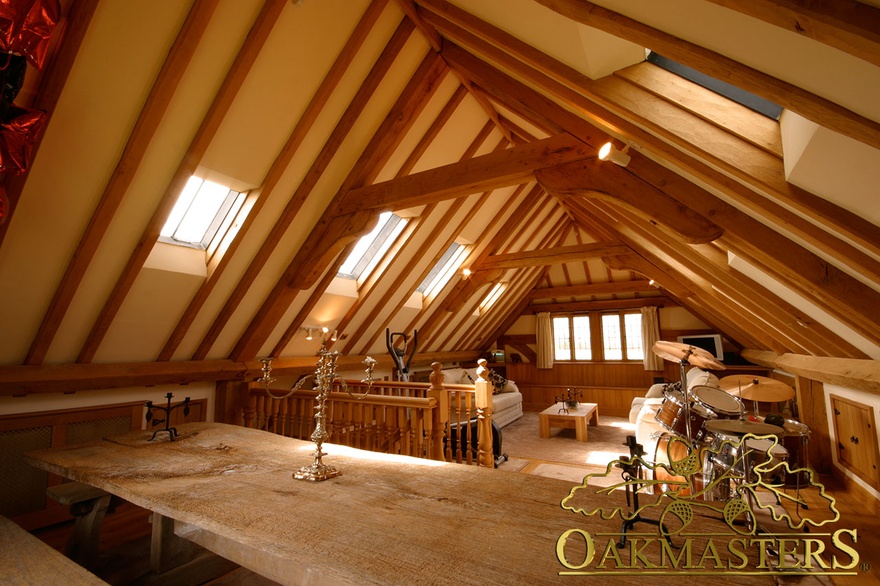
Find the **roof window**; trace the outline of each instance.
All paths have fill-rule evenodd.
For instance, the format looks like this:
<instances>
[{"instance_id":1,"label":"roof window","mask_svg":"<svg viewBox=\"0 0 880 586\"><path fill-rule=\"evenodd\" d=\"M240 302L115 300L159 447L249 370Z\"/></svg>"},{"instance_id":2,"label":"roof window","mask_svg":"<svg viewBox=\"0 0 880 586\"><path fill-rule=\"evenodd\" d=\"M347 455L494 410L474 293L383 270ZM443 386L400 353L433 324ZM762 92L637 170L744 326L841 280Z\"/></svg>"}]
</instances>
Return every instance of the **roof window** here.
<instances>
[{"instance_id":1,"label":"roof window","mask_svg":"<svg viewBox=\"0 0 880 586\"><path fill-rule=\"evenodd\" d=\"M217 183L192 176L182 191L159 237L159 241L207 250L212 241L221 239L229 229L246 198L244 194Z\"/></svg>"},{"instance_id":2,"label":"roof window","mask_svg":"<svg viewBox=\"0 0 880 586\"><path fill-rule=\"evenodd\" d=\"M467 251L468 247L457 242L453 242L447 249L416 290L421 293L426 297L430 297L443 288L457 271L463 263L467 256Z\"/></svg>"},{"instance_id":3,"label":"roof window","mask_svg":"<svg viewBox=\"0 0 880 586\"><path fill-rule=\"evenodd\" d=\"M356 246L341 266L337 274L338 277L358 280L366 278L375 267L390 247L406 225L406 220L390 212L383 212L380 216L377 226L368 234L360 238Z\"/></svg>"},{"instance_id":4,"label":"roof window","mask_svg":"<svg viewBox=\"0 0 880 586\"><path fill-rule=\"evenodd\" d=\"M781 115L783 108L776 104L731 84L712 77L651 51L647 57L648 61L677 75L738 103L748 108L774 120L778 120Z\"/></svg>"}]
</instances>

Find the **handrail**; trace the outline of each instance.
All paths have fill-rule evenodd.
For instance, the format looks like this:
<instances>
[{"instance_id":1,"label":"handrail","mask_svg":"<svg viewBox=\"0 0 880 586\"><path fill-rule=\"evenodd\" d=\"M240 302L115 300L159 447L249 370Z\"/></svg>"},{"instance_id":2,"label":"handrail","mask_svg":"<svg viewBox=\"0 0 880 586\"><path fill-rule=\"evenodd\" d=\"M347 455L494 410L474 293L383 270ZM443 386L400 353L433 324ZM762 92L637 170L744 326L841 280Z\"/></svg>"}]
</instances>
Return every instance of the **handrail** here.
<instances>
[{"instance_id":1,"label":"handrail","mask_svg":"<svg viewBox=\"0 0 880 586\"><path fill-rule=\"evenodd\" d=\"M337 383L327 398L328 412L326 422L330 436L328 441L361 448L483 466L494 466L491 421L491 394L488 381L479 377L475 384L442 384L441 364L433 363L432 383L388 381L345 381L348 393ZM241 399L239 424L306 440L314 429L314 399L317 393L309 389L301 389L292 394L286 389L267 389L274 394L289 393L282 399L268 395L265 384L255 382L244 385L244 394Z\"/></svg>"}]
</instances>

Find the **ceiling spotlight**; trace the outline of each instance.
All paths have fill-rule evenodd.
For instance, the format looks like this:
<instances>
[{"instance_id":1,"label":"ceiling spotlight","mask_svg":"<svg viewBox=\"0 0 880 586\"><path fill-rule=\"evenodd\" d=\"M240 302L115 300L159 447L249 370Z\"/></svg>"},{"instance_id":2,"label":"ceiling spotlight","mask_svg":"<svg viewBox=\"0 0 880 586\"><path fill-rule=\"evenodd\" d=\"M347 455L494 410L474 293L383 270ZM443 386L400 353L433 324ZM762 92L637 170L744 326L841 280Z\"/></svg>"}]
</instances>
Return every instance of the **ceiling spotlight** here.
<instances>
[{"instance_id":1,"label":"ceiling spotlight","mask_svg":"<svg viewBox=\"0 0 880 586\"><path fill-rule=\"evenodd\" d=\"M312 331L314 330L311 328L302 328L306 333L306 335L305 339L308 340L312 340L313 338Z\"/></svg>"},{"instance_id":2,"label":"ceiling spotlight","mask_svg":"<svg viewBox=\"0 0 880 586\"><path fill-rule=\"evenodd\" d=\"M462 275L464 278L468 278L472 273L470 269L469 268L466 268L462 269Z\"/></svg>"},{"instance_id":3,"label":"ceiling spotlight","mask_svg":"<svg viewBox=\"0 0 880 586\"><path fill-rule=\"evenodd\" d=\"M609 160L620 166L626 167L632 158L626 153L629 149L629 145L626 145L622 151L617 150L611 142L608 142L600 148L598 155L599 159L604 161Z\"/></svg>"}]
</instances>

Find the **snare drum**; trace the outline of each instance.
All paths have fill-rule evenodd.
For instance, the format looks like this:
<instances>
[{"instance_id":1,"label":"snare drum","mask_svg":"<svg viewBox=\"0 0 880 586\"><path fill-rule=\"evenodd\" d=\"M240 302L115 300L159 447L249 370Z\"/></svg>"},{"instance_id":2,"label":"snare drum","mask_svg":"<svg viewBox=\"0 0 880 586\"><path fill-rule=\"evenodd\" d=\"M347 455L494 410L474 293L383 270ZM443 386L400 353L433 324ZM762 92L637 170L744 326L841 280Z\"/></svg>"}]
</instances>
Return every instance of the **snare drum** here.
<instances>
[{"instance_id":1,"label":"snare drum","mask_svg":"<svg viewBox=\"0 0 880 586\"><path fill-rule=\"evenodd\" d=\"M769 462L768 466L764 466L763 480L776 484L780 483L786 471L784 467L774 468L780 464L789 461L789 452L785 447L776 443L770 439L753 439L746 440L746 459L747 468L751 473L756 466Z\"/></svg>"},{"instance_id":2,"label":"snare drum","mask_svg":"<svg viewBox=\"0 0 880 586\"><path fill-rule=\"evenodd\" d=\"M719 388L699 385L695 385L690 391L695 403L703 407L710 412L714 414L717 419L740 419L744 412L744 407L740 399Z\"/></svg>"},{"instance_id":3,"label":"snare drum","mask_svg":"<svg viewBox=\"0 0 880 586\"><path fill-rule=\"evenodd\" d=\"M789 487L796 486L806 486L810 480L808 472L794 472L794 470L803 469L808 466L807 457L807 448L810 432L809 426L795 420L785 419L782 433L777 435L781 445L789 452L788 460L789 466L793 472L785 474L785 485ZM765 417L760 417L760 418L763 422Z\"/></svg>"},{"instance_id":4,"label":"snare drum","mask_svg":"<svg viewBox=\"0 0 880 586\"><path fill-rule=\"evenodd\" d=\"M674 391L665 397L655 416L655 420L668 431L682 437L687 437L687 411L683 394L679 391ZM691 403L690 412L690 429L693 439L701 440L705 432L703 428L705 421L714 417L705 407Z\"/></svg>"}]
</instances>

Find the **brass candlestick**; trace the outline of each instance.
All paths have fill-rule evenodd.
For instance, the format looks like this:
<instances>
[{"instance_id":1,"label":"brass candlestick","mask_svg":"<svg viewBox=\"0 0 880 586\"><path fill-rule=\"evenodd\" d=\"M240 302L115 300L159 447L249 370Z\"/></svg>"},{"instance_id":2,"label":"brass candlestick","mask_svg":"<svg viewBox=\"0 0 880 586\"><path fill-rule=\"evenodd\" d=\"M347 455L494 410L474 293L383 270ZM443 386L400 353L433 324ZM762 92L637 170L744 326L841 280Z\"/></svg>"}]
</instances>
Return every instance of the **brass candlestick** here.
<instances>
[{"instance_id":1,"label":"brass candlestick","mask_svg":"<svg viewBox=\"0 0 880 586\"><path fill-rule=\"evenodd\" d=\"M334 383L338 381L346 392L353 397L345 381L336 374L336 364L339 352L327 350L328 338L323 339L315 374L313 390L317 392L315 403L315 428L310 437L316 445L312 464L301 468L293 473L293 478L300 480L321 481L342 475L338 469L323 462L323 455L322 444L330 435L326 426L326 403ZM269 390L269 384L276 379L271 377L271 358L260 360L263 364L263 377L256 382L263 382L270 397L277 399L288 397L300 389L308 376L300 379L284 397L275 397ZM363 380L368 386L368 391L358 398L364 398L368 393L373 381L372 375L376 360L368 355L363 362L367 365L367 378Z\"/></svg>"}]
</instances>

